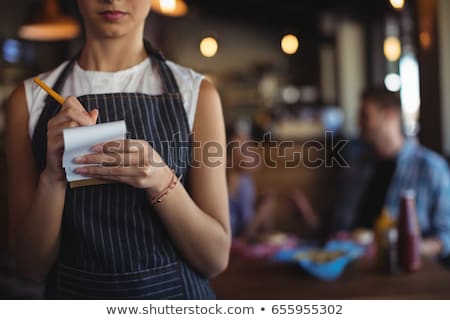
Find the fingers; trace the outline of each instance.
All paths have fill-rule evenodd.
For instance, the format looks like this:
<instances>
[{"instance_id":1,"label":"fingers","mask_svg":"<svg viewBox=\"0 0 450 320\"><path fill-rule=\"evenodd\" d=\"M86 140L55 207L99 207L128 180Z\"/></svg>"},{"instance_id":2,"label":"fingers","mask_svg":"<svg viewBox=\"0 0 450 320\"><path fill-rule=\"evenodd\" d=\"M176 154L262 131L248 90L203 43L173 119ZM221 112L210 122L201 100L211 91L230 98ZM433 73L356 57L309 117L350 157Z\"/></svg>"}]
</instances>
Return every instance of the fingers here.
<instances>
[{"instance_id":1,"label":"fingers","mask_svg":"<svg viewBox=\"0 0 450 320\"><path fill-rule=\"evenodd\" d=\"M167 166L163 160L156 151L154 151L147 141L139 140L117 140L91 147L95 153L84 155L78 158L74 159L74 163L86 165L82 167L75 169L75 173L88 177L113 181L127 184L137 188L147 188L153 184L156 177L154 173L159 171L158 167L165 167ZM156 159L149 159L151 154Z\"/></svg>"},{"instance_id":2,"label":"fingers","mask_svg":"<svg viewBox=\"0 0 450 320\"><path fill-rule=\"evenodd\" d=\"M99 113L97 109L93 109L95 110L92 110L88 112L94 124L98 122L97 121Z\"/></svg>"},{"instance_id":3,"label":"fingers","mask_svg":"<svg viewBox=\"0 0 450 320\"><path fill-rule=\"evenodd\" d=\"M63 115L77 122L82 126L86 126L95 124L95 123L91 116L85 109L78 100L74 97L68 97L65 102L60 112Z\"/></svg>"},{"instance_id":4,"label":"fingers","mask_svg":"<svg viewBox=\"0 0 450 320\"><path fill-rule=\"evenodd\" d=\"M60 112L53 118L49 122L49 126L55 126L60 124L60 123L72 120L77 122L81 126L93 125L96 123L98 115L98 110L93 110L88 113L78 100L74 97L68 97L65 102Z\"/></svg>"},{"instance_id":5,"label":"fingers","mask_svg":"<svg viewBox=\"0 0 450 320\"><path fill-rule=\"evenodd\" d=\"M62 133L64 129L68 128L72 128L77 127L79 126L77 122L72 120L70 120L56 124L52 124L52 126L49 126L48 131L48 136L62 136Z\"/></svg>"},{"instance_id":6,"label":"fingers","mask_svg":"<svg viewBox=\"0 0 450 320\"><path fill-rule=\"evenodd\" d=\"M108 166L139 167L143 167L149 163L146 161L142 154L138 153L93 153L74 159L74 162L78 164L96 164L104 166Z\"/></svg>"},{"instance_id":7,"label":"fingers","mask_svg":"<svg viewBox=\"0 0 450 320\"><path fill-rule=\"evenodd\" d=\"M112 154L117 161L113 163L114 165L137 166L142 167L148 165L155 167L166 165L164 161L159 154L151 147L147 141L130 139L126 140L116 140L93 146L91 150L99 154ZM93 163L98 164L99 159L98 157L88 158L83 157L77 160L83 161L79 163L91 163L90 161L94 161ZM100 158L100 160L109 161L108 159Z\"/></svg>"},{"instance_id":8,"label":"fingers","mask_svg":"<svg viewBox=\"0 0 450 320\"><path fill-rule=\"evenodd\" d=\"M72 160L75 164L98 165L105 167L117 167L125 169L138 170L140 174L146 175L146 168L149 167L157 168L166 166L164 161L150 163L142 154L138 153L94 153L78 157ZM109 174L116 171L105 171Z\"/></svg>"},{"instance_id":9,"label":"fingers","mask_svg":"<svg viewBox=\"0 0 450 320\"><path fill-rule=\"evenodd\" d=\"M139 162L135 162L141 166L147 164L154 166L164 165L164 161L159 154L150 146L148 142L144 140L127 139L125 140L118 140L96 145L91 148L92 151L100 153L117 153L122 154L137 153Z\"/></svg>"},{"instance_id":10,"label":"fingers","mask_svg":"<svg viewBox=\"0 0 450 320\"><path fill-rule=\"evenodd\" d=\"M96 145L92 147L92 150L96 152L111 153L138 153L147 154L149 145L146 141L125 139L126 140L117 140L108 142L101 144Z\"/></svg>"}]
</instances>

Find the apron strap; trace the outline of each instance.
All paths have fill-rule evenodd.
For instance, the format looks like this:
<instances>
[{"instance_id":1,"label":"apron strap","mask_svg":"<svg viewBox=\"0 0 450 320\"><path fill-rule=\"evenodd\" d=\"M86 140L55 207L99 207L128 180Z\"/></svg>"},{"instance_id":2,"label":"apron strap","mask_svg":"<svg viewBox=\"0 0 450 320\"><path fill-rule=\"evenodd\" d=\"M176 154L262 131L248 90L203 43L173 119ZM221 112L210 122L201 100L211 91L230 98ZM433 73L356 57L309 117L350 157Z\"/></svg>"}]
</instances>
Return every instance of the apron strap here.
<instances>
[{"instance_id":1,"label":"apron strap","mask_svg":"<svg viewBox=\"0 0 450 320\"><path fill-rule=\"evenodd\" d=\"M53 90L59 93L63 87L64 84L66 79L72 70L74 65L78 58L81 52L81 51L69 61L63 70L60 74L55 83L53 86ZM46 96L45 103L47 105L56 103L53 98L49 95Z\"/></svg>"},{"instance_id":2,"label":"apron strap","mask_svg":"<svg viewBox=\"0 0 450 320\"><path fill-rule=\"evenodd\" d=\"M34 155L36 166L39 173L45 169L46 165L46 156L40 155L39 151L42 145L44 150L48 149L47 148L47 121L42 121L42 119L49 119L55 116L61 109L61 105L57 102L49 95L45 98L45 106L42 112L36 125L32 139L32 147ZM59 93L67 77L70 73L76 60L78 55L71 60L70 60L61 73L52 88Z\"/></svg>"},{"instance_id":3,"label":"apron strap","mask_svg":"<svg viewBox=\"0 0 450 320\"><path fill-rule=\"evenodd\" d=\"M144 45L149 55L155 57L158 67L165 93L170 93L172 94L180 92L179 87L172 71L166 62L166 58L161 51L155 49L148 40L144 40Z\"/></svg>"}]
</instances>

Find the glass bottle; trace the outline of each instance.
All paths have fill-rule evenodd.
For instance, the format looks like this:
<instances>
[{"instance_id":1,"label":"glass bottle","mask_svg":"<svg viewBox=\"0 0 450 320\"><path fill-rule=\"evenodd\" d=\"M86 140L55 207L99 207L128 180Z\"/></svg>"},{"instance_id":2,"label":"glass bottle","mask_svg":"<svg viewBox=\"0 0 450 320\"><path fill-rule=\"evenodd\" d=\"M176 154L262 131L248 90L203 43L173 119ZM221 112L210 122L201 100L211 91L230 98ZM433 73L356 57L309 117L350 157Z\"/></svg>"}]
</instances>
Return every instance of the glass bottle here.
<instances>
[{"instance_id":1,"label":"glass bottle","mask_svg":"<svg viewBox=\"0 0 450 320\"><path fill-rule=\"evenodd\" d=\"M375 223L375 235L376 239L377 251L376 262L378 269L388 272L393 273L397 271L397 236L398 232L395 224L395 220L391 216L387 208L384 208Z\"/></svg>"},{"instance_id":2,"label":"glass bottle","mask_svg":"<svg viewBox=\"0 0 450 320\"><path fill-rule=\"evenodd\" d=\"M404 270L408 272L413 272L419 270L421 267L420 244L421 240L420 231L417 218L415 202L415 192L412 190L408 190L403 193L401 201L400 212L398 220L398 256L399 266Z\"/></svg>"}]
</instances>

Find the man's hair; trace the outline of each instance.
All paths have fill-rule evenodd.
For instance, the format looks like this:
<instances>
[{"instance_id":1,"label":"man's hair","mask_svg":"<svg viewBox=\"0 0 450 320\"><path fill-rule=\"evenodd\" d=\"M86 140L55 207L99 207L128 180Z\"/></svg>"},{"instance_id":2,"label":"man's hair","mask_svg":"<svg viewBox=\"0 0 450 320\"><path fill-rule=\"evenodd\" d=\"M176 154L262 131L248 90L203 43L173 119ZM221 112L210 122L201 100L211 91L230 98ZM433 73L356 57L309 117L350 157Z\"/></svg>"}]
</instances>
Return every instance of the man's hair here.
<instances>
[{"instance_id":1,"label":"man's hair","mask_svg":"<svg viewBox=\"0 0 450 320\"><path fill-rule=\"evenodd\" d=\"M389 91L383 87L372 87L363 91L361 98L364 100L371 100L384 109L387 108L394 108L401 112L401 101L399 93Z\"/></svg>"}]
</instances>

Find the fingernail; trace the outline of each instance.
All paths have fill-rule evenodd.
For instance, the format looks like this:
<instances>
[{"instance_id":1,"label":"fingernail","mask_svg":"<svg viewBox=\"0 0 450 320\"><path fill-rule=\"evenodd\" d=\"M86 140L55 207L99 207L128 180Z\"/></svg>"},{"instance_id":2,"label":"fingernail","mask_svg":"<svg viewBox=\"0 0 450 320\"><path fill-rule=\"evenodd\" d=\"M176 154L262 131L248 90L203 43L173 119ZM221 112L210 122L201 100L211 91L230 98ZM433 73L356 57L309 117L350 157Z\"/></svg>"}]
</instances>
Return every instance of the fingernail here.
<instances>
[{"instance_id":1,"label":"fingernail","mask_svg":"<svg viewBox=\"0 0 450 320\"><path fill-rule=\"evenodd\" d=\"M75 173L80 174L85 174L89 171L85 168L77 168L73 171L75 171Z\"/></svg>"},{"instance_id":2,"label":"fingernail","mask_svg":"<svg viewBox=\"0 0 450 320\"><path fill-rule=\"evenodd\" d=\"M83 156L79 157L76 157L74 160L75 163L84 163L86 160L87 159Z\"/></svg>"}]
</instances>

